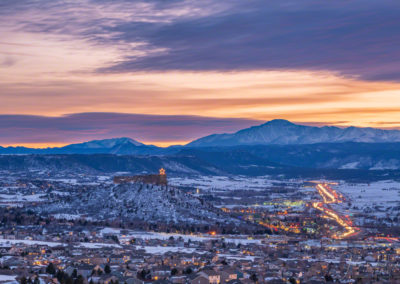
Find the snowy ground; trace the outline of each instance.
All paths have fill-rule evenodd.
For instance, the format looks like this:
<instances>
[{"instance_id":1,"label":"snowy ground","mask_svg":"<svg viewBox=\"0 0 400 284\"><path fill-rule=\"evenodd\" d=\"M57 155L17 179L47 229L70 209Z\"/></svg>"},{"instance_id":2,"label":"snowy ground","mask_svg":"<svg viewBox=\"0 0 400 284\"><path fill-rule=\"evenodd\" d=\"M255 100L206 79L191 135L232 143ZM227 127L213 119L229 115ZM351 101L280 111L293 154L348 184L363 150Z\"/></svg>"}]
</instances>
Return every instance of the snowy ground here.
<instances>
[{"instance_id":1,"label":"snowy ground","mask_svg":"<svg viewBox=\"0 0 400 284\"><path fill-rule=\"evenodd\" d=\"M338 189L341 193L350 198L356 206L367 206L378 205L388 207L399 205L400 199L400 183L392 181L381 181L368 184L353 184L341 183L337 186L333 187Z\"/></svg>"},{"instance_id":2,"label":"snowy ground","mask_svg":"<svg viewBox=\"0 0 400 284\"><path fill-rule=\"evenodd\" d=\"M17 276L13 275L0 275L0 281L1 283L5 282L10 283L8 282L17 283L15 280Z\"/></svg>"},{"instance_id":3,"label":"snowy ground","mask_svg":"<svg viewBox=\"0 0 400 284\"><path fill-rule=\"evenodd\" d=\"M70 214L61 213L52 215L54 218L59 219L72 220L76 220L82 218L82 216L77 214Z\"/></svg>"},{"instance_id":4,"label":"snowy ground","mask_svg":"<svg viewBox=\"0 0 400 284\"><path fill-rule=\"evenodd\" d=\"M10 194L0 194L0 202L37 202L42 201L42 198L46 195L44 194L34 194L30 195Z\"/></svg>"},{"instance_id":5,"label":"snowy ground","mask_svg":"<svg viewBox=\"0 0 400 284\"><path fill-rule=\"evenodd\" d=\"M400 183L389 180L370 183L361 183L353 184L342 182L332 187L342 193L346 197L347 202L333 206L344 215L350 215L354 221L356 225L376 224L378 227L383 225L388 226L399 226L400 208Z\"/></svg>"},{"instance_id":6,"label":"snowy ground","mask_svg":"<svg viewBox=\"0 0 400 284\"><path fill-rule=\"evenodd\" d=\"M218 235L214 236L199 234L186 235L182 234L170 233L145 232L141 231L129 231L129 233L122 235L118 229L110 228L105 228L100 231L101 234L115 234L122 242L126 241L127 242L133 238L137 238L145 240L153 239L166 240L172 237L175 239L181 238L187 242L188 240L195 241L206 241L215 239L219 239L223 236ZM224 236L225 243L244 244L252 244L250 243L260 244L262 241L254 239L249 239L246 235L241 236L235 236L235 238L231 237Z\"/></svg>"},{"instance_id":7,"label":"snowy ground","mask_svg":"<svg viewBox=\"0 0 400 284\"><path fill-rule=\"evenodd\" d=\"M54 247L64 245L63 243L57 242L40 241L36 240L24 240L4 239L0 239L0 245L5 246L10 246L18 244L31 245L41 245L45 246L46 245L50 247ZM116 244L100 243L79 243L78 242L77 247L82 247L96 249L94 248L114 247L119 248L120 246Z\"/></svg>"},{"instance_id":8,"label":"snowy ground","mask_svg":"<svg viewBox=\"0 0 400 284\"><path fill-rule=\"evenodd\" d=\"M207 253L204 251L196 251L196 249L192 248L179 247L163 246L145 246L139 247L141 246L136 246L136 249L144 249L146 253L158 255L160 255L164 254L168 252L181 253L186 253L190 254L196 252L201 254L203 253Z\"/></svg>"},{"instance_id":9,"label":"snowy ground","mask_svg":"<svg viewBox=\"0 0 400 284\"><path fill-rule=\"evenodd\" d=\"M267 176L255 177L250 177L252 178L241 176L234 177L216 176L200 176L192 178L182 177L177 177L168 179L170 185L174 186L190 186L198 188L202 190L245 190L264 190L268 187L278 184L285 183L292 183L299 184L303 182L300 180L274 180Z\"/></svg>"}]
</instances>

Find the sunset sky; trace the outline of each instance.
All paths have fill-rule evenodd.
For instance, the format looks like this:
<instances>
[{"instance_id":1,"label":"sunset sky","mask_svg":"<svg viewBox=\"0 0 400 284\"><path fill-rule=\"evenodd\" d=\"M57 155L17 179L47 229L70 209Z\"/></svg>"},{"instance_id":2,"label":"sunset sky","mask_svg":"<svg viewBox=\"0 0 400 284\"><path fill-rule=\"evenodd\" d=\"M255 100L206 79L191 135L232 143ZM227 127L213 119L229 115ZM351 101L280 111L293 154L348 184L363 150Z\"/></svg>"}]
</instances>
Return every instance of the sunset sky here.
<instances>
[{"instance_id":1,"label":"sunset sky","mask_svg":"<svg viewBox=\"0 0 400 284\"><path fill-rule=\"evenodd\" d=\"M311 125L325 125L400 128L400 1L386 0L358 0L350 1L295 0L165 1L91 0L0 0L0 146L17 145L44 147L112 137L129 137L147 143L159 145L181 144L208 134L234 131L272 119L280 118Z\"/></svg>"}]
</instances>

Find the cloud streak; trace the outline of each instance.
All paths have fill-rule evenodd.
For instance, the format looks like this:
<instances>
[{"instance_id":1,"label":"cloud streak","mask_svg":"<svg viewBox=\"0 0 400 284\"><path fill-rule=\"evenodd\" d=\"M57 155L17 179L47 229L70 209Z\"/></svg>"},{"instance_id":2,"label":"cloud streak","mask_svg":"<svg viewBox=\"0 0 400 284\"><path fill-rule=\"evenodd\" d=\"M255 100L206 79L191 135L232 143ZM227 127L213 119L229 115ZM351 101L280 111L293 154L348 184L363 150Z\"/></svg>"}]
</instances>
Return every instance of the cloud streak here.
<instances>
[{"instance_id":1,"label":"cloud streak","mask_svg":"<svg viewBox=\"0 0 400 284\"><path fill-rule=\"evenodd\" d=\"M176 116L150 115L115 113L77 113L56 117L22 115L0 115L0 144L5 145L55 145L86 141L94 139L99 139L119 137L130 137L144 142L162 145L186 142L205 135L216 132L234 131L260 123L260 121L245 119L230 119L209 117L191 116Z\"/></svg>"},{"instance_id":2,"label":"cloud streak","mask_svg":"<svg viewBox=\"0 0 400 284\"><path fill-rule=\"evenodd\" d=\"M96 70L100 72L122 73L126 72L183 70L196 71L269 70L303 69L314 70L329 70L370 80L400 80L400 54L397 47L400 43L399 24L400 3L391 0L371 1L356 0L351 2L340 0L332 2L309 0L304 1L276 0L266 2L261 0L247 1L107 1L42 1L1 1L2 28L15 32L25 32L56 36L69 36L78 41L86 41L95 46L119 52Z\"/></svg>"}]
</instances>

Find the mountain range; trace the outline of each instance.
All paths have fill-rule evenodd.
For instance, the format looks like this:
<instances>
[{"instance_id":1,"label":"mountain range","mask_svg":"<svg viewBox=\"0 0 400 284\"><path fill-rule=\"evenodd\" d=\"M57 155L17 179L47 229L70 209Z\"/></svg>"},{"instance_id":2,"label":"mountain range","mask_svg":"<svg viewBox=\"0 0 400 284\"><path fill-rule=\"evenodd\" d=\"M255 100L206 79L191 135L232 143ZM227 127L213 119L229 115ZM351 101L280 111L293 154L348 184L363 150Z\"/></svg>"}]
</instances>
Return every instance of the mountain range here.
<instances>
[{"instance_id":1,"label":"mountain range","mask_svg":"<svg viewBox=\"0 0 400 284\"><path fill-rule=\"evenodd\" d=\"M95 154L146 155L155 155L175 153L180 150L186 148L209 147L218 147L250 145L300 145L324 143L343 143L347 142L368 143L387 143L400 142L400 130L387 130L372 128L364 128L352 127L342 128L331 126L318 127L294 124L286 120L276 119L265 123L261 125L243 129L235 133L213 134L193 141L183 146L173 146L165 148L157 147L153 145L147 145L130 138L117 138L91 141L59 147L40 149L21 147L0 147L0 154Z\"/></svg>"},{"instance_id":2,"label":"mountain range","mask_svg":"<svg viewBox=\"0 0 400 284\"><path fill-rule=\"evenodd\" d=\"M147 145L130 138L123 137L121 138L116 138L90 141L81 143L71 144L63 147L43 148L30 148L18 146L19 147L0 147L0 154L118 154L122 155L127 154L127 155L146 154L155 154L164 149L153 145Z\"/></svg>"},{"instance_id":3,"label":"mountain range","mask_svg":"<svg viewBox=\"0 0 400 284\"><path fill-rule=\"evenodd\" d=\"M339 170L346 175L359 176L354 170L368 171L364 176L379 175L383 178L387 178L386 173L376 173L380 171L389 171L396 176L400 166L400 131L350 127L346 128L330 127L320 127L297 125L285 120L273 120L264 124L244 129L232 134L216 134L204 137L183 146L172 146L164 148L145 144L129 138L118 138L92 141L55 148L37 149L21 147L0 148L0 170L23 171L47 170L52 171L76 171L100 173L107 172L153 173L163 166L170 174L177 175L181 174L222 175L246 175L285 174L293 176L315 175L318 171L325 176L331 173L330 170Z\"/></svg>"},{"instance_id":4,"label":"mountain range","mask_svg":"<svg viewBox=\"0 0 400 284\"><path fill-rule=\"evenodd\" d=\"M285 120L276 119L258 126L247 128L231 134L214 134L195 140L187 145L193 147L216 146L260 145L269 145L273 144L280 145L312 144L321 143L335 143L352 142L375 143L400 142L400 130L387 130L372 128L362 128L352 127L342 128L331 126L316 127L312 126L298 125Z\"/></svg>"}]
</instances>

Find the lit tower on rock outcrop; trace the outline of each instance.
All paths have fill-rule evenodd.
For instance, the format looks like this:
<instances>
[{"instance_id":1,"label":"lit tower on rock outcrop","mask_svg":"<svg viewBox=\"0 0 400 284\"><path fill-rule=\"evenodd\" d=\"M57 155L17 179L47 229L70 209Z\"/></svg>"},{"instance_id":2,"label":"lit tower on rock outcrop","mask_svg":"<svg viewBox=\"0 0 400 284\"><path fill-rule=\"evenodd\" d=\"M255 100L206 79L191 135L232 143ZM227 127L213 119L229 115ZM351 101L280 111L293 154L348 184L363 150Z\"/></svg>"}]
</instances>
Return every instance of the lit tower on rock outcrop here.
<instances>
[{"instance_id":1,"label":"lit tower on rock outcrop","mask_svg":"<svg viewBox=\"0 0 400 284\"><path fill-rule=\"evenodd\" d=\"M151 184L167 186L168 182L167 181L167 177L166 172L164 168L159 169L159 174L138 175L132 176L114 176L113 180L115 184L132 183L140 183Z\"/></svg>"}]
</instances>

